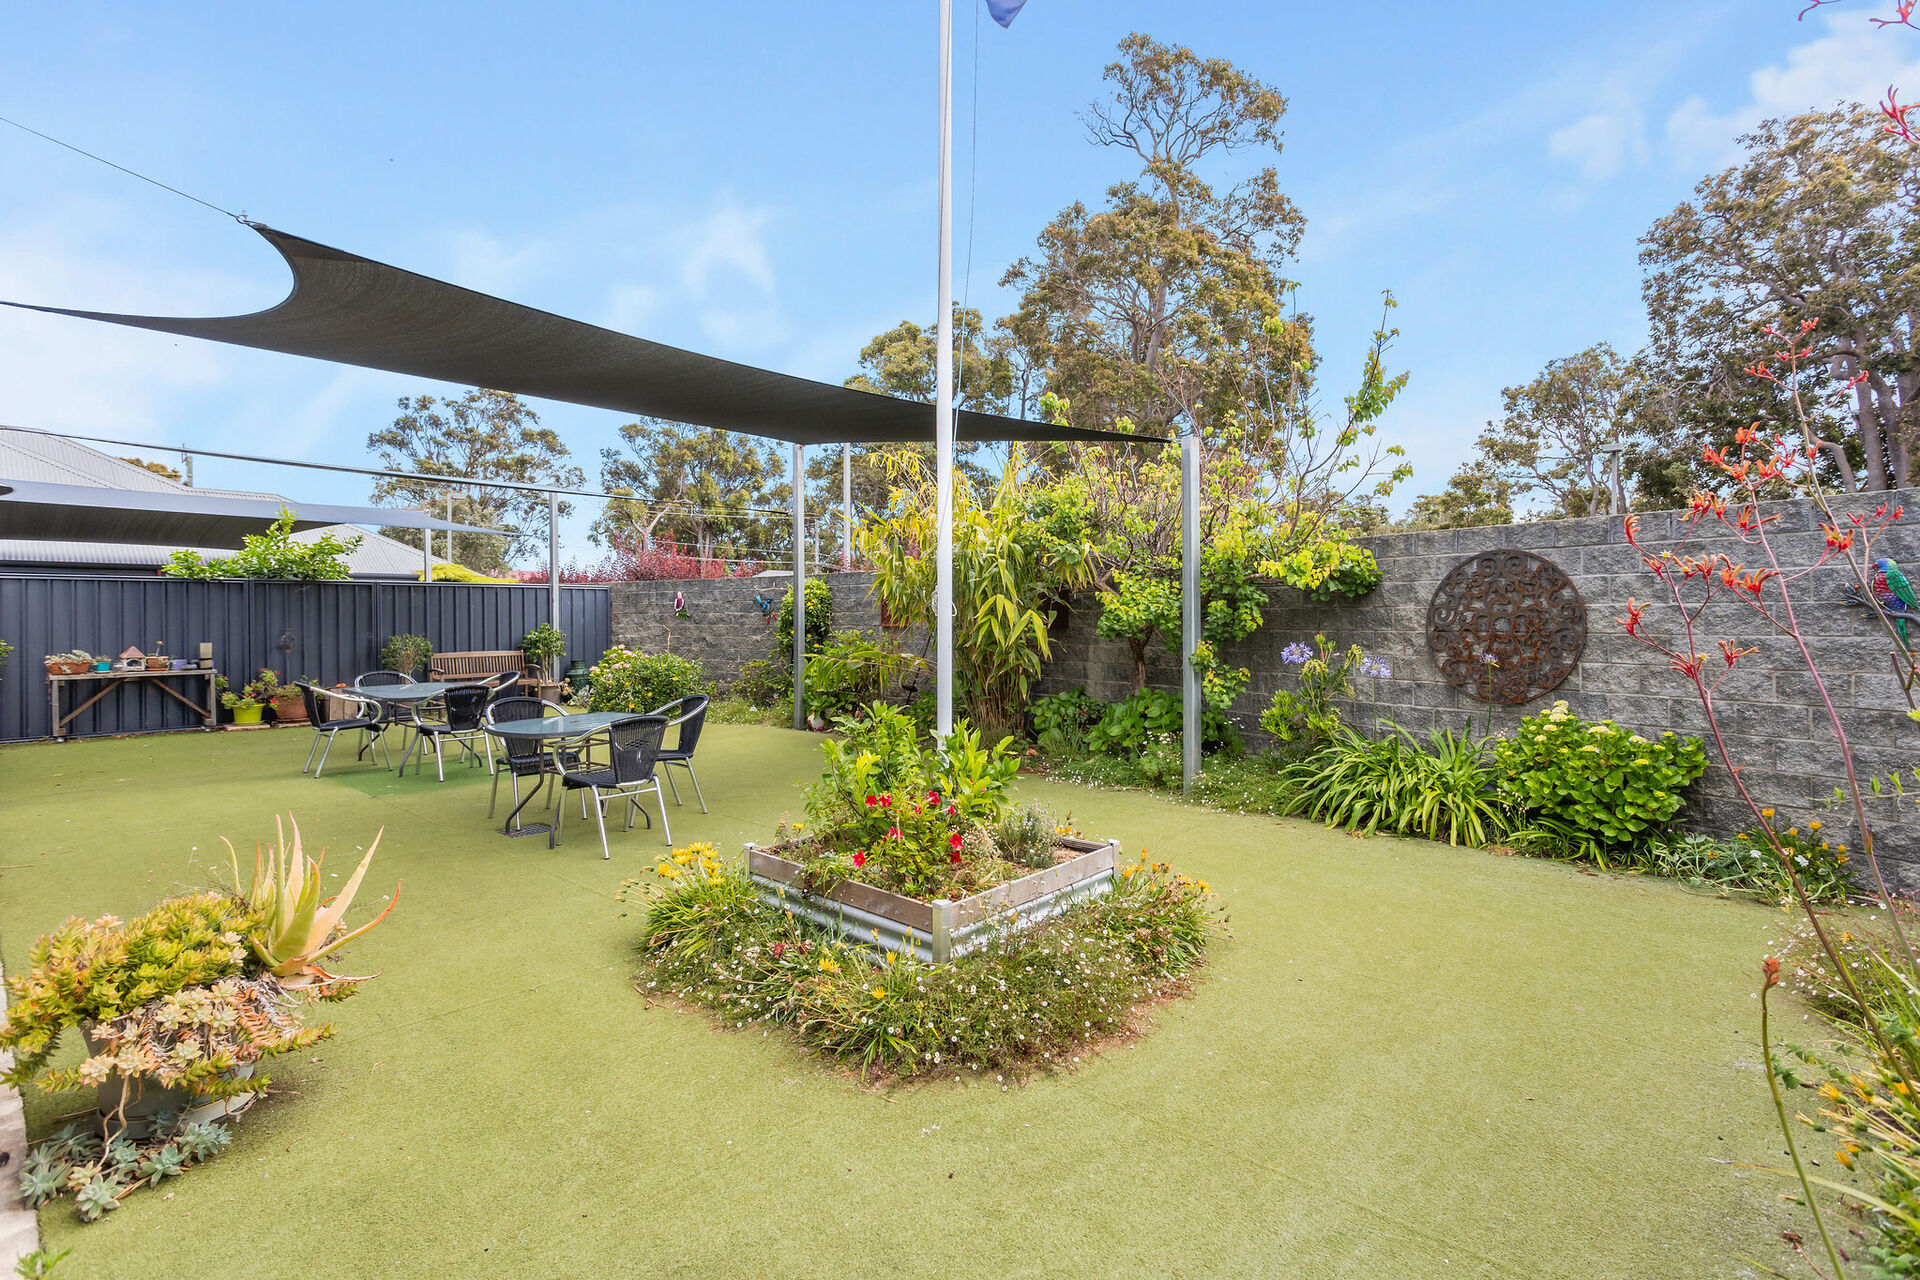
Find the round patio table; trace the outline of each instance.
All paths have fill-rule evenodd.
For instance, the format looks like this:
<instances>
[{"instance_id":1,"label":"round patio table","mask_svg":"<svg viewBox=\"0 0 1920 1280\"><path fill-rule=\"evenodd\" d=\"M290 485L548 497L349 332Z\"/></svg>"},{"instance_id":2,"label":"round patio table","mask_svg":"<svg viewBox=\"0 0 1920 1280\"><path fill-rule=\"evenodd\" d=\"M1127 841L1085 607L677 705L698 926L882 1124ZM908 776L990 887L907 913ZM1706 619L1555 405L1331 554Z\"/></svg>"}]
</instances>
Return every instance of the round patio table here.
<instances>
[{"instance_id":1,"label":"round patio table","mask_svg":"<svg viewBox=\"0 0 1920 1280\"><path fill-rule=\"evenodd\" d=\"M414 704L439 697L449 690L475 681L427 681L402 684L363 686L355 686L354 691L362 696L397 706ZM421 744L424 736L416 731L414 740L406 744L400 765L401 776L414 747Z\"/></svg>"},{"instance_id":2,"label":"round patio table","mask_svg":"<svg viewBox=\"0 0 1920 1280\"><path fill-rule=\"evenodd\" d=\"M483 724L484 731L498 738L532 739L541 742L544 748L551 751L563 743L592 735L634 715L630 712L586 712ZM538 823L515 825L516 816L545 788L554 770L544 770L539 776L539 783L515 806L499 833L512 838L528 835L548 834L550 825Z\"/></svg>"}]
</instances>

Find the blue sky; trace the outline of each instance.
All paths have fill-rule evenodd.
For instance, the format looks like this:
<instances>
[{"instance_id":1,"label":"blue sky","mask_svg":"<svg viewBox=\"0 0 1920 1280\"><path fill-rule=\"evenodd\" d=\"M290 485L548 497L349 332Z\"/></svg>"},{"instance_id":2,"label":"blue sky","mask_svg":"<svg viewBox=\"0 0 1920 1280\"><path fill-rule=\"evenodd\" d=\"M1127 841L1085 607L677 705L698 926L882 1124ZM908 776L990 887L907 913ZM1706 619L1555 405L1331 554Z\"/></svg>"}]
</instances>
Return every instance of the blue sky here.
<instances>
[{"instance_id":1,"label":"blue sky","mask_svg":"<svg viewBox=\"0 0 1920 1280\"><path fill-rule=\"evenodd\" d=\"M902 319L933 317L936 6L928 0L828 4L376 5L10 6L0 17L0 112L275 226L474 287L700 351L836 382L850 373L864 339ZM1920 35L1870 26L1890 2L1855 0L1796 22L1794 0L1692 5L1214 3L1199 5L1037 0L1004 32L959 0L956 43L957 270L965 267L971 203L971 300L993 318L1012 306L996 281L1058 209L1130 174L1124 155L1088 146L1074 114L1097 95L1116 42L1134 29L1233 61L1289 96L1280 178L1307 218L1299 300L1318 321L1329 405L1351 382L1385 288L1398 295L1396 363L1413 377L1382 431L1408 449L1418 473L1399 498L1442 485L1509 385L1598 340L1631 351L1644 337L1635 240L1704 174L1731 161L1734 136L1760 118L1920 85ZM352 464L401 394L449 389L410 379L48 317L0 314L0 421ZM285 293L285 271L265 244L219 215L0 126L0 298L95 308L211 315L269 306ZM235 464L201 463L201 484L275 487L311 499L363 500L360 482ZM603 412L538 403L589 473L622 419ZM584 515L566 530L570 552L584 552Z\"/></svg>"}]
</instances>

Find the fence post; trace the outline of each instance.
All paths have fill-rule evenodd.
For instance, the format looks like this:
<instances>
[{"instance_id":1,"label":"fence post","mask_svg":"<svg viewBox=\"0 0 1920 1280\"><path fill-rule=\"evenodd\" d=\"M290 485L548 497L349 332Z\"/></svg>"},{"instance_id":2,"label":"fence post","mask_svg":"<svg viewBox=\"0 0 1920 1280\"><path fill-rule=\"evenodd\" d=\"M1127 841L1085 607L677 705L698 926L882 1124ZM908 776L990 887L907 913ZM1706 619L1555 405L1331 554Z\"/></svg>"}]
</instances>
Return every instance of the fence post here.
<instances>
[{"instance_id":1,"label":"fence post","mask_svg":"<svg viewBox=\"0 0 1920 1280\"><path fill-rule=\"evenodd\" d=\"M950 900L942 898L933 900L930 904L932 913L932 930L930 944L933 963L946 963L951 957L953 918L956 905Z\"/></svg>"}]
</instances>

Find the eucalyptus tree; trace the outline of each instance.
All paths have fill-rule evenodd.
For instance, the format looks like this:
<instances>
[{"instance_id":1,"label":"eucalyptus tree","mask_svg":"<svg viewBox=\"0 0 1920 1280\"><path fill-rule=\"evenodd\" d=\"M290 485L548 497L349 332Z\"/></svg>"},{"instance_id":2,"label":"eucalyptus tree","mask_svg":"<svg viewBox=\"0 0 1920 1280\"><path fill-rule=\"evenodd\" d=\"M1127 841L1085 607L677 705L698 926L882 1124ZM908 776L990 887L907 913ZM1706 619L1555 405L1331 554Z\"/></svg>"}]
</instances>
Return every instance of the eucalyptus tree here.
<instances>
[{"instance_id":1,"label":"eucalyptus tree","mask_svg":"<svg viewBox=\"0 0 1920 1280\"><path fill-rule=\"evenodd\" d=\"M389 427L369 434L368 445L383 467L428 475L494 479L575 489L583 483L583 473L568 461L569 452L556 433L540 425L537 413L513 394L479 388L457 398L400 397L400 413ZM450 491L454 521L503 531L503 535L455 534L453 559L485 574L505 572L512 559L544 545L547 536L548 500L541 493L479 485L449 485L423 480L383 478L374 485L371 500L377 504L421 507L443 513ZM410 545L421 545L421 530L390 528L381 532ZM571 512L570 504L561 503L562 515Z\"/></svg>"},{"instance_id":2,"label":"eucalyptus tree","mask_svg":"<svg viewBox=\"0 0 1920 1280\"><path fill-rule=\"evenodd\" d=\"M643 546L662 540L687 547L704 560L724 555L755 559L790 547L790 526L779 513L792 491L778 451L750 436L652 419L626 423L619 430L622 446L602 449L600 479L606 492L631 495L610 501L590 531L597 543L618 535L638 538Z\"/></svg>"}]
</instances>

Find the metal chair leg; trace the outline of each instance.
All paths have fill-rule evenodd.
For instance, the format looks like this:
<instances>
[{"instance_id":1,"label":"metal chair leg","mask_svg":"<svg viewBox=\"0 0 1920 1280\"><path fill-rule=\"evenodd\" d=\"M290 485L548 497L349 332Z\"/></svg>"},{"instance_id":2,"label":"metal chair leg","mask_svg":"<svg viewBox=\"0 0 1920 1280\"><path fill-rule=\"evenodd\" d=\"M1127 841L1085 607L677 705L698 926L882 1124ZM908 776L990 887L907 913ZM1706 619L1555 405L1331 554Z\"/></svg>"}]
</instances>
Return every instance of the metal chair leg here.
<instances>
[{"instance_id":1,"label":"metal chair leg","mask_svg":"<svg viewBox=\"0 0 1920 1280\"><path fill-rule=\"evenodd\" d=\"M610 860L610 849L608 845L604 816L604 805L598 788L588 788L592 792L593 802L593 812L603 848L603 859Z\"/></svg>"},{"instance_id":2,"label":"metal chair leg","mask_svg":"<svg viewBox=\"0 0 1920 1280\"><path fill-rule=\"evenodd\" d=\"M437 774L438 781L444 782L444 762L442 748L442 734L436 733L432 735L435 749ZM424 764L424 752L421 763Z\"/></svg>"},{"instance_id":3,"label":"metal chair leg","mask_svg":"<svg viewBox=\"0 0 1920 1280\"><path fill-rule=\"evenodd\" d=\"M682 763L687 771L696 791L703 814L709 812L703 793L690 760Z\"/></svg>"},{"instance_id":4,"label":"metal chair leg","mask_svg":"<svg viewBox=\"0 0 1920 1280\"><path fill-rule=\"evenodd\" d=\"M673 791L676 805L680 805L682 802L676 786L671 779L671 762L663 762L660 767L660 774L667 779L668 785Z\"/></svg>"},{"instance_id":5,"label":"metal chair leg","mask_svg":"<svg viewBox=\"0 0 1920 1280\"><path fill-rule=\"evenodd\" d=\"M338 731L334 730L328 733L326 747L322 750L320 759L313 776L317 779L321 776L332 742Z\"/></svg>"},{"instance_id":6,"label":"metal chair leg","mask_svg":"<svg viewBox=\"0 0 1920 1280\"><path fill-rule=\"evenodd\" d=\"M671 848L672 842L670 823L664 801L664 795L659 784L659 779L656 775L652 788L661 809L663 834L666 842Z\"/></svg>"},{"instance_id":7,"label":"metal chair leg","mask_svg":"<svg viewBox=\"0 0 1920 1280\"><path fill-rule=\"evenodd\" d=\"M378 735L379 744L381 752L385 759L385 764L388 769L393 767L390 751L384 732Z\"/></svg>"},{"instance_id":8,"label":"metal chair leg","mask_svg":"<svg viewBox=\"0 0 1920 1280\"><path fill-rule=\"evenodd\" d=\"M319 745L322 731L316 728L315 733L306 762L303 766L303 775L311 769L315 752Z\"/></svg>"},{"instance_id":9,"label":"metal chair leg","mask_svg":"<svg viewBox=\"0 0 1920 1280\"><path fill-rule=\"evenodd\" d=\"M565 803L560 803L555 806L555 816L549 831L549 849L555 848L561 841L561 835L564 819Z\"/></svg>"},{"instance_id":10,"label":"metal chair leg","mask_svg":"<svg viewBox=\"0 0 1920 1280\"><path fill-rule=\"evenodd\" d=\"M488 817L492 818L495 814L497 803L497 799L499 775L495 772L490 791L490 800Z\"/></svg>"}]
</instances>

